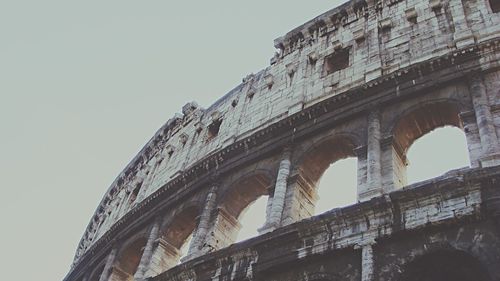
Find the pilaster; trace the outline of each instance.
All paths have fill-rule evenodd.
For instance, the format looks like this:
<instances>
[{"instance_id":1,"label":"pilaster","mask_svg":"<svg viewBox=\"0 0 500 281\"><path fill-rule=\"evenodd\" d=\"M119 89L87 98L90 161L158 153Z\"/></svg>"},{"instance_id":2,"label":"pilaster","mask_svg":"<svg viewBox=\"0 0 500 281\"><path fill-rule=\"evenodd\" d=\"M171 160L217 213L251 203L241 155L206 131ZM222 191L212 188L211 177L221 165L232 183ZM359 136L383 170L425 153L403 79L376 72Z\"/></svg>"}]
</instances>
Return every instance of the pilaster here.
<instances>
[{"instance_id":1,"label":"pilaster","mask_svg":"<svg viewBox=\"0 0 500 281\"><path fill-rule=\"evenodd\" d=\"M393 136L389 136L381 140L381 152L382 174L382 179L383 193L388 193L394 190L402 187L407 185L407 177L406 168L408 165L408 160L404 152L399 143L394 140Z\"/></svg>"},{"instance_id":2,"label":"pilaster","mask_svg":"<svg viewBox=\"0 0 500 281\"><path fill-rule=\"evenodd\" d=\"M237 235L240 229L241 229L241 225L236 217L235 217L223 207L220 207L215 210L214 219L211 224L212 226L210 233L205 239L204 243L201 245L200 250L201 254L206 254L220 249L228 246L236 241Z\"/></svg>"},{"instance_id":3,"label":"pilaster","mask_svg":"<svg viewBox=\"0 0 500 281\"><path fill-rule=\"evenodd\" d=\"M200 251L203 246L207 236L210 226L210 222L213 212L215 211L217 199L217 191L219 184L217 180L213 180L212 185L207 195L204 208L200 216L198 225L193 236L193 238L189 248L188 253L186 260L196 257L202 254Z\"/></svg>"},{"instance_id":4,"label":"pilaster","mask_svg":"<svg viewBox=\"0 0 500 281\"><path fill-rule=\"evenodd\" d=\"M288 182L288 186L286 194L285 203L281 222L281 226L285 226L309 217L314 216L314 207L317 200L317 194L314 183L309 179L305 177L301 171L294 171L289 177Z\"/></svg>"},{"instance_id":5,"label":"pilaster","mask_svg":"<svg viewBox=\"0 0 500 281\"><path fill-rule=\"evenodd\" d=\"M376 109L368 114L368 142L367 149L367 178L366 189L361 191L358 195L359 201L365 201L383 194L382 184L381 163L381 147L380 140L381 142L380 121L380 111Z\"/></svg>"},{"instance_id":6,"label":"pilaster","mask_svg":"<svg viewBox=\"0 0 500 281\"><path fill-rule=\"evenodd\" d=\"M288 179L290 174L291 160L290 162L291 154L291 147L286 147L283 152L282 157L279 168L275 186L272 201L268 218L263 228L262 232L266 232L271 231L281 226L282 217L285 204L285 200L287 191Z\"/></svg>"},{"instance_id":7,"label":"pilaster","mask_svg":"<svg viewBox=\"0 0 500 281\"><path fill-rule=\"evenodd\" d=\"M480 158L480 163L483 168L500 164L500 152L498 140L495 129L493 118L491 113L485 86L481 76L476 75L469 78L469 88L475 113L482 149L482 154Z\"/></svg>"},{"instance_id":8,"label":"pilaster","mask_svg":"<svg viewBox=\"0 0 500 281\"><path fill-rule=\"evenodd\" d=\"M139 264L135 274L134 275L134 280L141 281L145 279L145 274L149 267L154 251L154 244L157 240L159 236L159 231L161 222L158 218L154 222L149 235L148 240L145 247Z\"/></svg>"},{"instance_id":9,"label":"pilaster","mask_svg":"<svg viewBox=\"0 0 500 281\"><path fill-rule=\"evenodd\" d=\"M152 256L147 274L144 276L153 276L161 273L168 269L173 267L177 265L179 261L180 253L179 249L173 245L163 238L159 238L154 242L157 244L154 255Z\"/></svg>"}]
</instances>

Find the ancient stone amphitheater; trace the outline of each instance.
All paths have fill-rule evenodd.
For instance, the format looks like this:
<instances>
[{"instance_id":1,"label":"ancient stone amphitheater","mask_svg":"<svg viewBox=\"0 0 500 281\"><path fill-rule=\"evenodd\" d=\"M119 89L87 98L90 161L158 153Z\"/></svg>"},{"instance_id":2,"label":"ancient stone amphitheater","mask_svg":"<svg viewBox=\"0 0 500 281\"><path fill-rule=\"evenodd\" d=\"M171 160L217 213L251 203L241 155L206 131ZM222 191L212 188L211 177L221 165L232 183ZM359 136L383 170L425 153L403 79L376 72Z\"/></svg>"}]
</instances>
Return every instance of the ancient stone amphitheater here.
<instances>
[{"instance_id":1,"label":"ancient stone amphitheater","mask_svg":"<svg viewBox=\"0 0 500 281\"><path fill-rule=\"evenodd\" d=\"M190 102L160 129L118 177L105 194L81 239L72 268L64 281L187 280L302 280L306 281L347 280L500 280L500 21L500 2L496 0L359 0L346 3L298 27L274 42L278 51L266 69L246 77L241 84L205 110ZM466 137L471 166L417 184L406 185L406 153L415 140L434 129L443 126L459 127ZM358 160L357 204L313 216L318 181L330 163L352 156ZM241 215L249 204L268 194L266 221L258 237L234 244ZM180 249L191 235L188 254L180 259Z\"/></svg>"}]
</instances>

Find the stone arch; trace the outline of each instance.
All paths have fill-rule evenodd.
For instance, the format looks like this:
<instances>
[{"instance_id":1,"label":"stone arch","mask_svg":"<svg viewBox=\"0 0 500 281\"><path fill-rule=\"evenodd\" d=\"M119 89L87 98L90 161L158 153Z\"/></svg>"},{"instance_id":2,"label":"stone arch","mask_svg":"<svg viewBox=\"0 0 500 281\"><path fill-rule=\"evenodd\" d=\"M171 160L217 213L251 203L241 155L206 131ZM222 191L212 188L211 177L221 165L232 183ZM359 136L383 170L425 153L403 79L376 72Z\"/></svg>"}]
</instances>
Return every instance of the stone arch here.
<instances>
[{"instance_id":1,"label":"stone arch","mask_svg":"<svg viewBox=\"0 0 500 281\"><path fill-rule=\"evenodd\" d=\"M197 219L199 215L200 207L201 202L196 202L185 206L173 215L162 227L157 241L155 250L152 258L147 276L153 276L158 274L177 265L181 257L181 249L193 233L196 227Z\"/></svg>"},{"instance_id":2,"label":"stone arch","mask_svg":"<svg viewBox=\"0 0 500 281\"><path fill-rule=\"evenodd\" d=\"M393 138L393 142L399 146L403 153L406 153L408 149L413 143L417 139L437 128L447 126L454 126L463 129L463 124L460 117L460 113L463 111L463 107L459 102L452 99L441 99L423 103L413 106L399 114L390 127L390 132Z\"/></svg>"},{"instance_id":3,"label":"stone arch","mask_svg":"<svg viewBox=\"0 0 500 281\"><path fill-rule=\"evenodd\" d=\"M242 216L251 204L256 201L259 197L264 196L269 194L269 190L273 182L273 178L269 170L259 169L246 174L239 179L233 181L228 184L228 188L220 195L220 200L218 200L218 207L216 216L214 219L214 226L212 230L210 239L213 239L208 244L218 249L229 245L235 242L239 231L241 227L240 220Z\"/></svg>"},{"instance_id":4,"label":"stone arch","mask_svg":"<svg viewBox=\"0 0 500 281\"><path fill-rule=\"evenodd\" d=\"M438 248L416 257L402 267L403 270L399 279L401 281L434 281L443 280L466 281L490 281L491 279L488 275L487 271L482 265L479 260L467 252L450 248Z\"/></svg>"},{"instance_id":5,"label":"stone arch","mask_svg":"<svg viewBox=\"0 0 500 281\"><path fill-rule=\"evenodd\" d=\"M401 112L392 122L389 127L390 137L386 138L386 142L382 144L386 153L386 158L382 160L386 164L382 168L385 175L385 185L393 184L394 187L401 187L407 184L406 172L408 163L407 158L407 152L414 142L425 135L436 129L448 126L456 127L466 133L462 119L461 114L464 110L465 106L458 101L453 99L437 99L415 105Z\"/></svg>"},{"instance_id":6,"label":"stone arch","mask_svg":"<svg viewBox=\"0 0 500 281\"><path fill-rule=\"evenodd\" d=\"M286 210L286 214L292 214L295 218L283 218L289 221L295 221L309 217L314 214L315 205L318 199L317 192L318 183L325 171L334 163L340 160L350 157L357 157L356 148L360 146L360 139L355 133L336 133L317 140L305 150L305 152L298 157L294 164L294 170L291 175L289 182L289 189L297 193L294 195L286 195L298 198L295 207L291 205L288 207L296 210Z\"/></svg>"},{"instance_id":7,"label":"stone arch","mask_svg":"<svg viewBox=\"0 0 500 281\"><path fill-rule=\"evenodd\" d=\"M114 264L112 273L109 279L111 281L134 281L134 275L136 272L140 262L143 252L145 245L146 247L147 239L145 233L140 233L129 239L127 243L125 243L119 252L116 260Z\"/></svg>"},{"instance_id":8,"label":"stone arch","mask_svg":"<svg viewBox=\"0 0 500 281\"><path fill-rule=\"evenodd\" d=\"M267 170L260 169L247 173L238 179L234 180L228 184L228 188L225 192L221 194L220 206L237 218L241 216L244 212L247 206L249 205L261 196L268 194L268 190L273 180L272 174Z\"/></svg>"},{"instance_id":9,"label":"stone arch","mask_svg":"<svg viewBox=\"0 0 500 281\"><path fill-rule=\"evenodd\" d=\"M349 157L356 157L355 149L360 146L359 136L353 133L334 133L333 137L330 135L322 138L316 141L306 149L304 153L299 157L295 165L295 173L299 173L312 183L316 184L331 163Z\"/></svg>"},{"instance_id":10,"label":"stone arch","mask_svg":"<svg viewBox=\"0 0 500 281\"><path fill-rule=\"evenodd\" d=\"M91 272L89 276L88 281L99 281L100 278L104 270L105 265L103 260L102 262L95 267Z\"/></svg>"}]
</instances>

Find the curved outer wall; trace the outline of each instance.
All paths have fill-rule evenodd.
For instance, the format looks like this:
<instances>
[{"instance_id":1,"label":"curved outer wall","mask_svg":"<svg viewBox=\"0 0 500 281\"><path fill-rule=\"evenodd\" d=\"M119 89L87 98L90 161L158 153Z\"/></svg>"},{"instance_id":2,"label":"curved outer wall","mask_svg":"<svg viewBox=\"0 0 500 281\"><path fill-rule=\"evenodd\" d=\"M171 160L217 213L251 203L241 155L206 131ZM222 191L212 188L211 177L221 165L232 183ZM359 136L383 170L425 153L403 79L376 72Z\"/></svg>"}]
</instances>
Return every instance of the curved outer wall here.
<instances>
[{"instance_id":1,"label":"curved outer wall","mask_svg":"<svg viewBox=\"0 0 500 281\"><path fill-rule=\"evenodd\" d=\"M391 198L400 205L388 209L401 211L408 195L399 189L406 185L406 151L414 140L437 127L449 125L461 128L466 136L472 169L452 173L435 181L451 181L465 191L460 194L441 192L451 198L452 213L463 212L465 217L488 217L477 209L468 209L471 205L483 206L485 194L499 194L489 185L471 185L451 180L466 177L483 182L499 176L493 167L500 164L500 95L499 44L500 18L493 1L466 0L392 1L352 1L323 14L274 41L277 51L268 68L244 78L242 83L207 109L201 109L195 102L189 103L160 129L111 185L87 227L76 253L73 267L65 280L139 280L162 273L178 264L180 248L189 236L193 237L183 270L158 280L185 280L182 274L191 274L189 278L203 279L192 262L209 253L232 244L239 227L238 218L250 202L263 195L269 195L266 223L260 231L266 241L287 233L294 226L286 226L312 216L316 197L315 187L322 173L331 162L350 156L358 158L358 197L359 205L378 204L382 213L364 214L370 207L346 208L345 221L355 220L356 215L376 218L372 225L380 224L388 203L378 203L374 198ZM347 270L349 264L359 264L359 270L351 271L352 279L373 280L374 276L392 279L373 270L374 250L381 246L386 254L398 246L374 245L375 240L402 230L394 229L376 235L353 221L356 231L366 234L359 240L336 241L341 234L331 236L324 243L337 245L326 249L309 249L330 255L344 255L334 267ZM260 252L253 247L240 246L241 270L233 269L231 280L253 279L248 266L256 266ZM399 215L391 213L392 228L415 229L427 223L416 220L411 227L401 223ZM321 222L300 222L321 228L338 219L339 214L334 212ZM309 234L311 246L317 245L311 233L299 236L293 230L289 241L298 242ZM487 215L497 214L498 203L489 203ZM229 273L218 272L215 266L211 276L222 276ZM499 234L486 225L482 227L494 236ZM301 259L312 253L303 252L293 258ZM437 215L436 223L450 218ZM217 252L221 255L232 254L228 249ZM325 273L319 280L335 278ZM396 270L388 265L384 272ZM233 276L240 270L245 276ZM272 263L257 268L273 267Z\"/></svg>"}]
</instances>

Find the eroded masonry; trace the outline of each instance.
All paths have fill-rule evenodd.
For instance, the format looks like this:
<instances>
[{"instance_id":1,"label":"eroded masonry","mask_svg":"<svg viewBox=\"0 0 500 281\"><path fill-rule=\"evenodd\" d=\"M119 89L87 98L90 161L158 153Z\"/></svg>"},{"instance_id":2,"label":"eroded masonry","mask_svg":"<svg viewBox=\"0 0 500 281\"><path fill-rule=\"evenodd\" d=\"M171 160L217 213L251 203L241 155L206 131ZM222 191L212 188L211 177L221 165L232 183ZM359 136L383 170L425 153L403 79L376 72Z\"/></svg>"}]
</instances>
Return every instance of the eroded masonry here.
<instances>
[{"instance_id":1,"label":"eroded masonry","mask_svg":"<svg viewBox=\"0 0 500 281\"><path fill-rule=\"evenodd\" d=\"M242 83L207 109L188 103L158 131L109 188L85 231L66 281L193 280L317 280L464 280L498 281L500 277L500 3L496 0L361 0L351 1L321 15L275 40L277 52L266 69L243 78ZM432 130L444 126L460 127L466 137L471 166L418 184L408 185L406 179L406 153L414 141ZM313 217L319 179L330 164L345 157L356 157L358 165L357 188L358 203ZM240 216L247 206L263 195L268 195L266 221L258 237L233 245L240 226ZM180 249L192 235L187 255L180 260Z\"/></svg>"}]
</instances>

